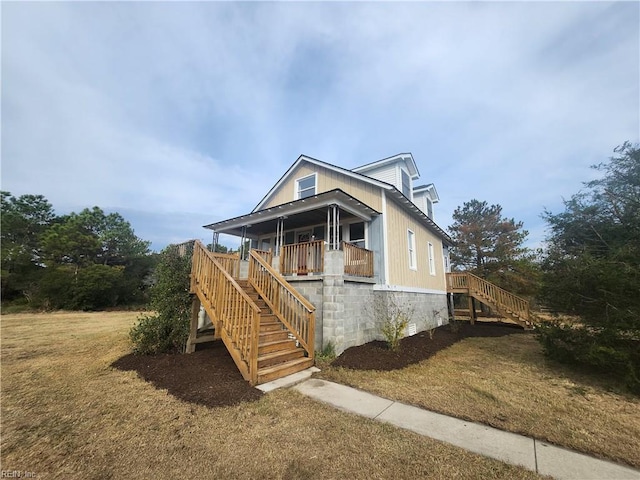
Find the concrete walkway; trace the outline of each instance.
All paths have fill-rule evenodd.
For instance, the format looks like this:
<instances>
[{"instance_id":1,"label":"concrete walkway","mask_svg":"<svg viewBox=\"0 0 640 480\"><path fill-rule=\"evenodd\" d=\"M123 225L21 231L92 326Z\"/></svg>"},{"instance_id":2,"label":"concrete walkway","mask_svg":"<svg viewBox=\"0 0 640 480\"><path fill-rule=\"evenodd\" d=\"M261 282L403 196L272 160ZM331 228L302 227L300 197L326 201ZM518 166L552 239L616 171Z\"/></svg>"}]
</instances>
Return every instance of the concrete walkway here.
<instances>
[{"instance_id":1,"label":"concrete walkway","mask_svg":"<svg viewBox=\"0 0 640 480\"><path fill-rule=\"evenodd\" d=\"M293 387L305 395L343 410L400 427L434 439L458 446L469 451L511 464L518 465L541 474L551 476L558 479L577 480L635 479L640 480L640 471L558 447L530 438L425 410L383 398L346 386L318 379L310 379Z\"/></svg>"}]
</instances>

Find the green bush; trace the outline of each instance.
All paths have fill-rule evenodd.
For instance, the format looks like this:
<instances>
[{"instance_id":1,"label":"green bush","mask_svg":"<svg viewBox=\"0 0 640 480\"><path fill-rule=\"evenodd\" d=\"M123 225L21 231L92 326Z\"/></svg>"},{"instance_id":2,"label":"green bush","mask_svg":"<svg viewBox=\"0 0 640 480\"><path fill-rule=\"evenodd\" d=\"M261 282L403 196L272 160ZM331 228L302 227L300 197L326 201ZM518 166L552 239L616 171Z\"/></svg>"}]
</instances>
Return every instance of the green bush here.
<instances>
[{"instance_id":1,"label":"green bush","mask_svg":"<svg viewBox=\"0 0 640 480\"><path fill-rule=\"evenodd\" d=\"M183 352L188 335L189 323L189 318L174 319L163 315L158 314L154 315L143 315L138 318L138 322L133 326L130 332L130 337L133 344L133 351L137 354L151 355L166 352Z\"/></svg>"},{"instance_id":2,"label":"green bush","mask_svg":"<svg viewBox=\"0 0 640 480\"><path fill-rule=\"evenodd\" d=\"M123 274L124 267L93 264L83 268L78 268L70 265L51 267L44 269L39 282L33 286L30 305L35 308L79 310L96 310L116 306L121 295Z\"/></svg>"},{"instance_id":3,"label":"green bush","mask_svg":"<svg viewBox=\"0 0 640 480\"><path fill-rule=\"evenodd\" d=\"M155 274L155 282L151 289L151 299L150 306L156 313L152 315L142 315L131 329L130 334L134 352L140 354L155 354L165 352L183 352L188 338L192 300L189 292L190 282L191 256L179 256L176 246L168 246L160 255L160 259Z\"/></svg>"},{"instance_id":4,"label":"green bush","mask_svg":"<svg viewBox=\"0 0 640 480\"><path fill-rule=\"evenodd\" d=\"M621 335L606 329L598 329L590 327L569 325L558 322L541 323L537 328L538 338L546 355L562 363L585 366L594 371L609 374L622 380L631 392L640 394L640 339L628 336Z\"/></svg>"}]
</instances>

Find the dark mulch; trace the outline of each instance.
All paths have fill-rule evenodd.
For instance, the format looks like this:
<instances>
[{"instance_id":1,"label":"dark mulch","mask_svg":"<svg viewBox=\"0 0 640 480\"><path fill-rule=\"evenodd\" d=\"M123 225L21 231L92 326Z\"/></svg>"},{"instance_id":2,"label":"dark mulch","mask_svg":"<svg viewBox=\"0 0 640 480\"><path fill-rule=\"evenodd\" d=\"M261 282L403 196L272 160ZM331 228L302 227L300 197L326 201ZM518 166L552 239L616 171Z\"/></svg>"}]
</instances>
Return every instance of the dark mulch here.
<instances>
[{"instance_id":1,"label":"dark mulch","mask_svg":"<svg viewBox=\"0 0 640 480\"><path fill-rule=\"evenodd\" d=\"M182 400L210 407L232 406L239 403L258 400L264 393L252 387L242 377L221 340L209 343L198 345L198 350L192 354L164 354L152 356L129 354L115 361L112 366L120 370L137 372L139 376L160 389L165 389L172 395ZM404 339L398 352L389 351L384 342L376 341L357 347L350 348L332 362L332 365L360 370L389 370L400 369L423 360L461 340L470 337L496 337L527 332L515 325L498 323L477 323L473 326L467 323L461 323L458 333L452 333L449 326L438 327L432 340L426 331Z\"/></svg>"},{"instance_id":2,"label":"dark mulch","mask_svg":"<svg viewBox=\"0 0 640 480\"><path fill-rule=\"evenodd\" d=\"M452 332L449 324L435 329L432 340L426 331L401 340L400 349L396 352L389 350L384 341L374 341L361 346L353 347L346 350L330 364L334 366L358 370L376 370L387 371L401 369L426 359L438 352L465 338L474 337L498 337L515 334L530 334L517 325L497 322L469 324L465 322L460 324L458 332Z\"/></svg>"},{"instance_id":3,"label":"dark mulch","mask_svg":"<svg viewBox=\"0 0 640 480\"><path fill-rule=\"evenodd\" d=\"M166 389L172 395L182 400L210 407L232 406L239 403L258 400L264 393L252 387L243 378L221 340L209 343L198 345L198 350L191 354L164 354L151 356L129 354L117 360L111 365L119 370L136 371L140 377L149 382L159 389Z\"/></svg>"}]
</instances>

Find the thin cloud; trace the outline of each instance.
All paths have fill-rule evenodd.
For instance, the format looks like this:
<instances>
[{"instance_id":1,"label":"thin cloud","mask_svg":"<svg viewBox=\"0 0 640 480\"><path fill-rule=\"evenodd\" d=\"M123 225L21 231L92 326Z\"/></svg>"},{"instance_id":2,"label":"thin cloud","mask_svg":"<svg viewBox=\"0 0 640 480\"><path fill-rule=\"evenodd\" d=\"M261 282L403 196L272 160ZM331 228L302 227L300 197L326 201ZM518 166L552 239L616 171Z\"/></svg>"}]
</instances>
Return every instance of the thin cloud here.
<instances>
[{"instance_id":1,"label":"thin cloud","mask_svg":"<svg viewBox=\"0 0 640 480\"><path fill-rule=\"evenodd\" d=\"M555 210L593 174L587 167L608 157L615 146L625 140L640 140L639 4L635 3L306 3L4 3L2 19L2 188L17 193L43 193L59 210L77 210L94 204L129 215L138 235L152 240L156 249L181 237L208 236L200 225L248 212L301 153L350 168L403 151L413 152L425 182L435 182L442 199L436 210L437 221L445 228L455 207L472 198L503 204L505 214L523 221L539 244L544 226L539 214L545 206Z\"/></svg>"}]
</instances>

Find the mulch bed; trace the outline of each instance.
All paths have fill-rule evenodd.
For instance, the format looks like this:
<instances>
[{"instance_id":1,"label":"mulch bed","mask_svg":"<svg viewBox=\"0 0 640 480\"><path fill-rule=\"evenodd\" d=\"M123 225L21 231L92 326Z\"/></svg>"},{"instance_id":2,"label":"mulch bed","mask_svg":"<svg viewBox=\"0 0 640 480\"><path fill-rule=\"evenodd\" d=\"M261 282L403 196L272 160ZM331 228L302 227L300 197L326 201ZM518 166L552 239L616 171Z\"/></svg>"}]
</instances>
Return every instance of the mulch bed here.
<instances>
[{"instance_id":1,"label":"mulch bed","mask_svg":"<svg viewBox=\"0 0 640 480\"><path fill-rule=\"evenodd\" d=\"M330 364L334 366L358 370L376 370L387 371L401 369L429 358L439 351L444 349L465 338L474 337L498 337L515 334L530 334L518 325L496 322L471 324L464 321L456 333L452 332L449 325L440 326L435 331L432 339L426 331L401 340L399 349L396 353L388 349L386 343L382 341L374 341L361 346L353 347L346 350Z\"/></svg>"},{"instance_id":2,"label":"mulch bed","mask_svg":"<svg viewBox=\"0 0 640 480\"><path fill-rule=\"evenodd\" d=\"M262 397L263 392L250 386L243 378L221 340L209 343L197 345L197 351L191 354L163 354L150 356L129 354L117 360L111 365L120 370L137 372L139 376L159 389L165 389L172 395L185 401L210 407L230 406L245 402L255 401Z\"/></svg>"},{"instance_id":3,"label":"mulch bed","mask_svg":"<svg viewBox=\"0 0 640 480\"><path fill-rule=\"evenodd\" d=\"M164 354L152 356L129 354L115 361L111 366L124 371L136 371L139 376L159 389L165 389L172 395L185 401L210 407L230 406L245 402L255 401L262 397L263 392L250 386L242 377L221 340L199 345L197 351L191 354ZM443 326L436 329L433 338L426 332L402 339L400 350L396 352L389 351L384 342L376 341L357 347L350 347L330 365L360 370L388 370L400 369L423 360L465 338L472 337L497 337L514 334L528 334L522 328L512 324L496 323L477 323L473 326L467 323L462 323L458 332L452 333L449 326Z\"/></svg>"}]
</instances>

